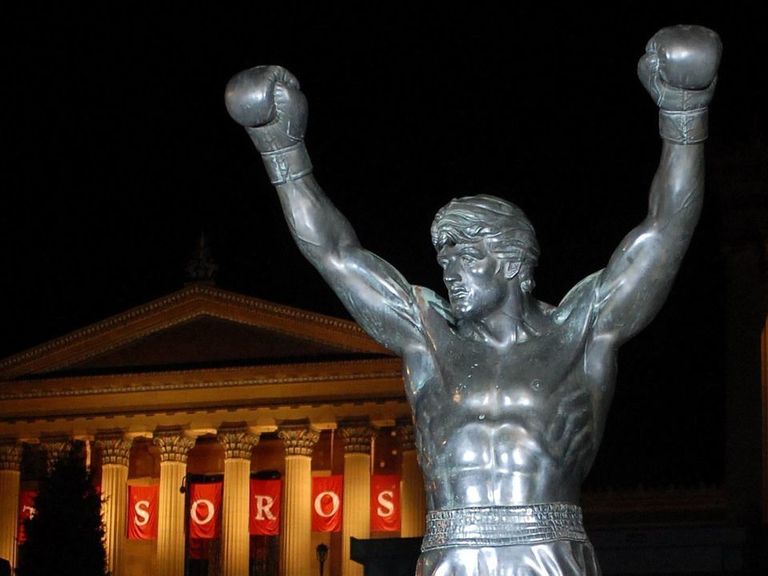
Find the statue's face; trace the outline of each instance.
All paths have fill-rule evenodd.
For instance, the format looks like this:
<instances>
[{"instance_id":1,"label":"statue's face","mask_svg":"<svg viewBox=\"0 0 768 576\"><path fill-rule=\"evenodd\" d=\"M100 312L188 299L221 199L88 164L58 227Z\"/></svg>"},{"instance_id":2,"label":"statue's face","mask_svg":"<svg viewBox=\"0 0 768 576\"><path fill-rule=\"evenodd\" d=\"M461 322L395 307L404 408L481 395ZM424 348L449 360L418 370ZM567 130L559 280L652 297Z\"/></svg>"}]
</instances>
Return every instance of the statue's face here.
<instances>
[{"instance_id":1,"label":"statue's face","mask_svg":"<svg viewBox=\"0 0 768 576\"><path fill-rule=\"evenodd\" d=\"M502 262L488 251L484 239L471 243L447 244L438 251L438 261L443 269L443 279L448 290L449 300L454 314L457 318L478 320L498 310L506 300L511 285L504 274Z\"/></svg>"}]
</instances>

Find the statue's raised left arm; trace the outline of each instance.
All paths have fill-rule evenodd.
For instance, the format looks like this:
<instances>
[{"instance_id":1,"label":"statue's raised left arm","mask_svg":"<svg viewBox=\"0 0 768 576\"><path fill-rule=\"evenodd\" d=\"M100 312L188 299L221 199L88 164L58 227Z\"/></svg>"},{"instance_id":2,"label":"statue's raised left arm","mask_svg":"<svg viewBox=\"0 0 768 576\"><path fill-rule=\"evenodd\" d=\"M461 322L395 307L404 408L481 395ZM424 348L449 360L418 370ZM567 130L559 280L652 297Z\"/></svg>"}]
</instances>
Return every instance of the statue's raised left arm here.
<instances>
[{"instance_id":1,"label":"statue's raised left arm","mask_svg":"<svg viewBox=\"0 0 768 576\"><path fill-rule=\"evenodd\" d=\"M595 303L597 310L594 335L613 350L644 328L658 312L667 296L690 241L701 211L704 189L704 141L707 136L708 104L713 94L721 51L721 41L713 31L699 26L676 26L660 30L648 43L637 68L640 79L659 107L659 128L662 141L661 159L650 189L649 209L646 219L624 238L600 276Z\"/></svg>"},{"instance_id":2,"label":"statue's raised left arm","mask_svg":"<svg viewBox=\"0 0 768 576\"><path fill-rule=\"evenodd\" d=\"M301 253L313 264L362 328L381 344L400 355L420 346L423 340L411 285L393 266L361 246L350 223L333 204L315 180L310 159L304 143L308 112L307 101L300 89L298 80L287 70L278 66L258 66L235 75L228 84L225 96L228 111L233 118L244 127L261 155L268 175L278 194L290 232Z\"/></svg>"}]
</instances>

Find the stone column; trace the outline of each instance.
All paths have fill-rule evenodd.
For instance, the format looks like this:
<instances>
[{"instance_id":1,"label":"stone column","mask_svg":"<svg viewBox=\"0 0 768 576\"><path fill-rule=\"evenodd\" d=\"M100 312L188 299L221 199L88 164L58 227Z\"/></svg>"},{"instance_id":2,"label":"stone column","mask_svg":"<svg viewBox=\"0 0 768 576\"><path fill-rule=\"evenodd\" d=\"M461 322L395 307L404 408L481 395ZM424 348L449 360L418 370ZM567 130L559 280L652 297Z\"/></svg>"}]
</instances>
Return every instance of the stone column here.
<instances>
[{"instance_id":1,"label":"stone column","mask_svg":"<svg viewBox=\"0 0 768 576\"><path fill-rule=\"evenodd\" d=\"M195 445L195 439L186 436L179 430L166 430L155 433L153 440L160 450L160 474L157 553L158 576L182 576L184 572L185 542L185 495L179 491L186 473L187 452Z\"/></svg>"},{"instance_id":2,"label":"stone column","mask_svg":"<svg viewBox=\"0 0 768 576\"><path fill-rule=\"evenodd\" d=\"M72 441L69 437L62 436L41 438L40 443L40 447L45 451L46 457L47 471L50 474L54 466L59 459L67 455L72 448Z\"/></svg>"},{"instance_id":3,"label":"stone column","mask_svg":"<svg viewBox=\"0 0 768 576\"><path fill-rule=\"evenodd\" d=\"M423 477L417 461L417 455L414 436L414 426L410 423L399 423L397 429L400 441L402 459L401 482L401 537L418 537L424 535L426 509L425 502L425 491Z\"/></svg>"},{"instance_id":4,"label":"stone column","mask_svg":"<svg viewBox=\"0 0 768 576\"><path fill-rule=\"evenodd\" d=\"M0 443L0 557L8 560L13 568L16 563L16 554L19 505L20 477L20 466L22 454L22 445L12 441Z\"/></svg>"},{"instance_id":5,"label":"stone column","mask_svg":"<svg viewBox=\"0 0 768 576\"><path fill-rule=\"evenodd\" d=\"M218 432L218 439L225 449L224 473L222 533L221 541L222 549L222 566L221 575L226 576L249 576L249 524L250 470L252 450L259 440L259 436L249 432L244 426L220 428Z\"/></svg>"},{"instance_id":6,"label":"stone column","mask_svg":"<svg viewBox=\"0 0 768 576\"><path fill-rule=\"evenodd\" d=\"M112 576L123 576L123 570L121 559L125 543L128 475L129 460L132 441L127 439L121 433L97 435L96 444L101 450L102 478L101 482L102 504L102 513L105 529L104 543L107 554L108 567Z\"/></svg>"},{"instance_id":7,"label":"stone column","mask_svg":"<svg viewBox=\"0 0 768 576\"><path fill-rule=\"evenodd\" d=\"M365 539L370 537L370 481L371 459L371 439L373 435L373 428L366 422L340 424L339 432L344 442L344 481L342 543L342 576L363 576L363 566L350 558L350 537Z\"/></svg>"},{"instance_id":8,"label":"stone column","mask_svg":"<svg viewBox=\"0 0 768 576\"><path fill-rule=\"evenodd\" d=\"M282 499L283 503L282 539L280 554L280 576L306 576L312 573L312 560L314 552L311 548L311 457L313 449L320 436L319 432L306 425L282 427L277 434L284 441L285 455L285 470Z\"/></svg>"}]
</instances>

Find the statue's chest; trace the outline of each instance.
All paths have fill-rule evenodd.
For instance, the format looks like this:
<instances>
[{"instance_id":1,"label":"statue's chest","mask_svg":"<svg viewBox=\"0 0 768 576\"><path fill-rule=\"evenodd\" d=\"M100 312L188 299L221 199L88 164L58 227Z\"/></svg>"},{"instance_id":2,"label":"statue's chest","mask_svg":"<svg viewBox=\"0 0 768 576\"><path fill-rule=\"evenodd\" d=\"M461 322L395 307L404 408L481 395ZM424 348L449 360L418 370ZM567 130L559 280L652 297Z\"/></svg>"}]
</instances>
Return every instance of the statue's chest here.
<instances>
[{"instance_id":1,"label":"statue's chest","mask_svg":"<svg viewBox=\"0 0 768 576\"><path fill-rule=\"evenodd\" d=\"M556 332L501 349L470 339L456 336L444 342L443 350L436 355L440 382L434 382L433 392L441 397L441 403L450 403L462 410L471 413L486 414L491 417L509 415L522 411L528 413L544 408L581 380L578 376L580 349L579 342L572 340Z\"/></svg>"}]
</instances>

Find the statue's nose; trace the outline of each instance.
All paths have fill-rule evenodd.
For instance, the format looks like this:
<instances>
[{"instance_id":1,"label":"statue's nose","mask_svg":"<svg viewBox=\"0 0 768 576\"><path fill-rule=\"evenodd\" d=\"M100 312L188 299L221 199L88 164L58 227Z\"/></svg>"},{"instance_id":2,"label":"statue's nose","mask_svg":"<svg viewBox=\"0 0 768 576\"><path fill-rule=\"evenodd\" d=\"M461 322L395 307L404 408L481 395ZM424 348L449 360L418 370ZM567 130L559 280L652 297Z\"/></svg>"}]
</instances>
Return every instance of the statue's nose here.
<instances>
[{"instance_id":1,"label":"statue's nose","mask_svg":"<svg viewBox=\"0 0 768 576\"><path fill-rule=\"evenodd\" d=\"M448 263L444 268L443 277L445 283L452 283L460 281L461 277L457 270L456 266L452 263Z\"/></svg>"}]
</instances>

